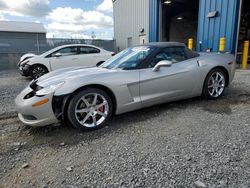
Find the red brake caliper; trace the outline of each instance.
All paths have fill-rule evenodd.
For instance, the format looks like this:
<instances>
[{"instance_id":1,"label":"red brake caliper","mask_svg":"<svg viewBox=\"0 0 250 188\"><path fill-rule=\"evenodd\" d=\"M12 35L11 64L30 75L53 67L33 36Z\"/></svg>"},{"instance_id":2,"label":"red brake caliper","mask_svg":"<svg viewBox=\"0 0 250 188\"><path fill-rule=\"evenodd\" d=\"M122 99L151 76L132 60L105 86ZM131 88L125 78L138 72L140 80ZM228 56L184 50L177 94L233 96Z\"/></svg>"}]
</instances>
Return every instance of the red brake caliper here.
<instances>
[{"instance_id":1,"label":"red brake caliper","mask_svg":"<svg viewBox=\"0 0 250 188\"><path fill-rule=\"evenodd\" d=\"M209 85L207 86L211 86L213 84L211 79L209 82Z\"/></svg>"},{"instance_id":2,"label":"red brake caliper","mask_svg":"<svg viewBox=\"0 0 250 188\"><path fill-rule=\"evenodd\" d=\"M104 106L102 106L97 110L103 113L104 111Z\"/></svg>"}]
</instances>

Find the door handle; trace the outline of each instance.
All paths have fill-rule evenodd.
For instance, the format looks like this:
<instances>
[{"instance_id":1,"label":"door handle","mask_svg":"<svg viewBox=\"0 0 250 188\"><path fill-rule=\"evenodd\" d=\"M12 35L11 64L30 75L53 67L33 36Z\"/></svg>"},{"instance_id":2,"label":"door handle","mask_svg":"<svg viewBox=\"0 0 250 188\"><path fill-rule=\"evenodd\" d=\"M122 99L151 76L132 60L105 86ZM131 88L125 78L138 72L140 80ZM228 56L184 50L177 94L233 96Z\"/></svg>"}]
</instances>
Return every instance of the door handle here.
<instances>
[{"instance_id":1,"label":"door handle","mask_svg":"<svg viewBox=\"0 0 250 188\"><path fill-rule=\"evenodd\" d=\"M78 58L72 58L72 60L78 60Z\"/></svg>"},{"instance_id":2,"label":"door handle","mask_svg":"<svg viewBox=\"0 0 250 188\"><path fill-rule=\"evenodd\" d=\"M198 67L202 66L201 65L200 60L197 60Z\"/></svg>"}]
</instances>

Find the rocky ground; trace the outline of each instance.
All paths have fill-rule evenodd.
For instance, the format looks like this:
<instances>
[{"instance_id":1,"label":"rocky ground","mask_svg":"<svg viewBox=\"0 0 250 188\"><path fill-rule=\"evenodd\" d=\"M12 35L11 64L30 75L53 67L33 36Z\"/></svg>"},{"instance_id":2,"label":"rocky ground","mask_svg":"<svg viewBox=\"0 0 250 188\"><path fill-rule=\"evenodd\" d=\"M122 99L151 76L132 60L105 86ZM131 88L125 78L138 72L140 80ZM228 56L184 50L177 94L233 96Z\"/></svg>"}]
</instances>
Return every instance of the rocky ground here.
<instances>
[{"instance_id":1,"label":"rocky ground","mask_svg":"<svg viewBox=\"0 0 250 188\"><path fill-rule=\"evenodd\" d=\"M0 74L0 88L1 96L0 101L1 105L0 112L0 187L217 187L250 187L250 71L237 71L235 79L232 84L227 90L223 98L216 101L205 101L198 98L156 106L114 117L104 129L90 132L80 132L68 126L55 125L41 128L33 128L22 125L18 120L15 113L13 103L14 98L17 94L30 80L21 77L14 72L4 72Z\"/></svg>"},{"instance_id":2,"label":"rocky ground","mask_svg":"<svg viewBox=\"0 0 250 188\"><path fill-rule=\"evenodd\" d=\"M14 99L19 92L26 87L31 80L30 78L22 77L16 70L12 70L10 71L0 71L0 115L6 114L7 115L11 114L11 113L15 112Z\"/></svg>"}]
</instances>

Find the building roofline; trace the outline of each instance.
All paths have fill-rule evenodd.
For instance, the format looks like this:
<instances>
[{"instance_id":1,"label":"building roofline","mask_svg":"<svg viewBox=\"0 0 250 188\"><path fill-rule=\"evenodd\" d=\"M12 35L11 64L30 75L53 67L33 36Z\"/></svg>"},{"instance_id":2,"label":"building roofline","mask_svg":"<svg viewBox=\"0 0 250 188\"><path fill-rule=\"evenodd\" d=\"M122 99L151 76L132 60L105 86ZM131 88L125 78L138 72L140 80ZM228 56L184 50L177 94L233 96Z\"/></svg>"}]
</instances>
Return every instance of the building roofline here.
<instances>
[{"instance_id":1,"label":"building roofline","mask_svg":"<svg viewBox=\"0 0 250 188\"><path fill-rule=\"evenodd\" d=\"M42 33L46 34L46 30L42 23L27 22L11 21L0 21L0 32L10 32L27 33Z\"/></svg>"}]
</instances>

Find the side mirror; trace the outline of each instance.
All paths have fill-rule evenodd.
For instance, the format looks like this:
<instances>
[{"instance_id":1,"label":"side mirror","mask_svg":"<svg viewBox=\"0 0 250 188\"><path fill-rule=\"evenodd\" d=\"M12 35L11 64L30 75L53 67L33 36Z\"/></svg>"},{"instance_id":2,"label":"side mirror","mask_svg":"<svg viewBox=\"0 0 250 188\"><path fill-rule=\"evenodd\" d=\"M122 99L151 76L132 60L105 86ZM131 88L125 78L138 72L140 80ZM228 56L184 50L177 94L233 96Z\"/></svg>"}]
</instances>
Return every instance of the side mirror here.
<instances>
[{"instance_id":1,"label":"side mirror","mask_svg":"<svg viewBox=\"0 0 250 188\"><path fill-rule=\"evenodd\" d=\"M153 71L155 72L159 71L161 67L171 67L172 66L172 62L167 60L163 60L159 62L154 66Z\"/></svg>"},{"instance_id":2,"label":"side mirror","mask_svg":"<svg viewBox=\"0 0 250 188\"><path fill-rule=\"evenodd\" d=\"M54 57L58 57L62 56L62 54L58 52L58 53L55 54Z\"/></svg>"}]
</instances>

